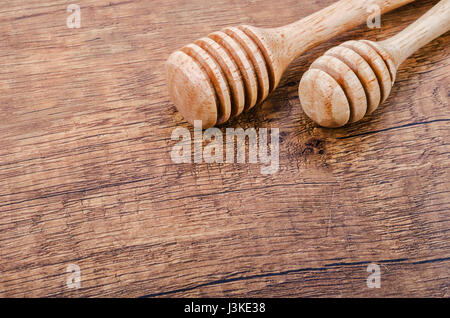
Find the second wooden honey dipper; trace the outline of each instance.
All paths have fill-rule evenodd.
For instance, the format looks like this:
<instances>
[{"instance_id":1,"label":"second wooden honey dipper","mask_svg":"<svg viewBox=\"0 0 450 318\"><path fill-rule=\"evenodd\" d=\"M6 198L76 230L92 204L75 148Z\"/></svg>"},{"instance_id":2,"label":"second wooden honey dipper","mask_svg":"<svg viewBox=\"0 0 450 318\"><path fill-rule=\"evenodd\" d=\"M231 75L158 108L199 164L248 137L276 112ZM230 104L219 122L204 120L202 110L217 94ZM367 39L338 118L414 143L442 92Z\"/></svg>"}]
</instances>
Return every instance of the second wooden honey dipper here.
<instances>
[{"instance_id":1,"label":"second wooden honey dipper","mask_svg":"<svg viewBox=\"0 0 450 318\"><path fill-rule=\"evenodd\" d=\"M389 95L396 76L397 69L410 55L429 42L450 30L450 0L442 0L417 21L395 36L382 42L363 41L349 41L329 50L312 64L310 68L303 76L299 86L299 96L303 110L311 119L321 126L333 128L361 120L365 115L373 112Z\"/></svg>"},{"instance_id":2,"label":"second wooden honey dipper","mask_svg":"<svg viewBox=\"0 0 450 318\"><path fill-rule=\"evenodd\" d=\"M284 71L293 60L306 51L327 40L366 21L369 16L368 5L379 5L381 13L387 12L413 1L414 0L374 0L370 1L352 0L341 0L326 8L299 21L283 27L271 29L265 29L249 26L231 27L202 38L172 54L166 64L167 75L170 95L177 108L188 122L192 123L196 120L201 120L203 128L221 124L249 109L265 99L278 84Z\"/></svg>"}]
</instances>

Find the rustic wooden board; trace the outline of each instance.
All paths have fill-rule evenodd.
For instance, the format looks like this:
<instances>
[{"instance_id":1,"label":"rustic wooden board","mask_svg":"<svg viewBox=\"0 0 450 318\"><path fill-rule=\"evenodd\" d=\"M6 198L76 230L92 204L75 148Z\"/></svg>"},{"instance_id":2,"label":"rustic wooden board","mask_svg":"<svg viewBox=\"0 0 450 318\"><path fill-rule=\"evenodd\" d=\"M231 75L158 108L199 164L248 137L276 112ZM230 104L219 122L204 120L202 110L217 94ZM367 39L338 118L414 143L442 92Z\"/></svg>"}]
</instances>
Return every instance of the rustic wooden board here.
<instances>
[{"instance_id":1,"label":"rustic wooden board","mask_svg":"<svg viewBox=\"0 0 450 318\"><path fill-rule=\"evenodd\" d=\"M188 127L167 96L163 63L172 51L204 35L228 25L248 24L271 27L294 21L328 5L332 0L162 1L78 0L82 12L81 29L66 28L68 1L13 0L0 10L0 296L165 296L269 296L449 296L450 268L450 181L449 34L440 37L412 56L399 70L397 82L388 101L364 121L338 130L317 128L301 113L296 86L310 63L328 48L350 39L380 40L395 34L432 7L437 1L420 1L383 16L381 29L360 27L308 52L294 63L275 92L264 104L231 122L226 127L280 128L280 171L273 175L262 175L258 164L175 164L170 159L172 129ZM367 266L371 262L381 265L381 289L366 288ZM68 289L66 267L75 263L81 268L81 289Z\"/></svg>"}]
</instances>

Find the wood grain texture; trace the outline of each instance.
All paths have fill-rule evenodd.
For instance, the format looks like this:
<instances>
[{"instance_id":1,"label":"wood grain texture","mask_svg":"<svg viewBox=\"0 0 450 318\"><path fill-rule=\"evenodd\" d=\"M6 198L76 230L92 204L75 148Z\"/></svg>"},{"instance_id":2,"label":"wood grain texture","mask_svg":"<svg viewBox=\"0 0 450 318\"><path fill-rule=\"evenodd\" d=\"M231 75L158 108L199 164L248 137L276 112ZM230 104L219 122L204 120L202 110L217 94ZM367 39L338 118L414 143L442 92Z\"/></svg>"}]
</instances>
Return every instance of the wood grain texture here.
<instances>
[{"instance_id":1,"label":"wood grain texture","mask_svg":"<svg viewBox=\"0 0 450 318\"><path fill-rule=\"evenodd\" d=\"M278 87L263 104L221 127L280 128L280 171L273 175L261 175L259 164L174 164L169 155L175 142L170 139L173 128L182 127L192 129L170 103L165 81L164 62L172 51L224 26L245 24L272 27L295 21L334 2L330 0L230 1L121 0L107 1L79 0L82 16L81 29L66 28L68 1L13 0L0 9L0 296L140 297L227 296L435 296L448 297L450 276L450 181L449 33L420 49L400 67L390 98L370 116L348 127L332 130L317 127L301 112L297 92L298 81L312 62L330 48L350 39L382 40L394 35L431 8L437 1L419 1L382 16L382 29L369 29L364 25L306 53L291 66ZM71 263L81 267L82 286L78 290L66 288L66 267ZM366 288L367 265L372 262L381 265L381 289Z\"/></svg>"}]
</instances>

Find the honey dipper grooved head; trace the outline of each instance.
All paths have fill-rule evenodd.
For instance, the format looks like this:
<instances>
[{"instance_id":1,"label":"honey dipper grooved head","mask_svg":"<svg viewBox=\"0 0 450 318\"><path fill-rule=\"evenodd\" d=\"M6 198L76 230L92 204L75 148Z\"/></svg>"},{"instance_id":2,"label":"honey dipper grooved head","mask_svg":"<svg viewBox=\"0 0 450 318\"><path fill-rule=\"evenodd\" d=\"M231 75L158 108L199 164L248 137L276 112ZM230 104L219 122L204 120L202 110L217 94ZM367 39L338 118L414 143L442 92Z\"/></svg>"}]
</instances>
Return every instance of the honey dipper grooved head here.
<instances>
[{"instance_id":1,"label":"honey dipper grooved head","mask_svg":"<svg viewBox=\"0 0 450 318\"><path fill-rule=\"evenodd\" d=\"M265 99L274 87L273 74L261 44L255 38L244 26L239 27L228 27L219 32L215 32L188 45L171 55L166 63L169 90L172 100L185 119L192 124L197 120L201 120L203 128L207 128L221 124L251 108Z\"/></svg>"},{"instance_id":2,"label":"honey dipper grooved head","mask_svg":"<svg viewBox=\"0 0 450 318\"><path fill-rule=\"evenodd\" d=\"M325 72L318 69L311 69L305 73L299 87L299 94L302 98L302 105L305 112L310 118L321 126L333 128L342 126L346 124L350 117L350 110L347 98L341 86L329 75Z\"/></svg>"},{"instance_id":3,"label":"honey dipper grooved head","mask_svg":"<svg viewBox=\"0 0 450 318\"><path fill-rule=\"evenodd\" d=\"M388 96L395 78L396 69L392 58L378 43L367 41L349 41L329 50L315 61L303 76L299 86L299 96L303 110L311 119L321 126L333 128L340 127L346 124L361 120L365 115L373 112Z\"/></svg>"},{"instance_id":4,"label":"honey dipper grooved head","mask_svg":"<svg viewBox=\"0 0 450 318\"><path fill-rule=\"evenodd\" d=\"M217 120L217 102L214 89L206 73L201 66L191 57L185 53L180 51L175 51L169 58L166 64L166 68L169 85L169 92L177 108L186 120L192 123L196 120L201 120L204 128L214 126Z\"/></svg>"}]
</instances>

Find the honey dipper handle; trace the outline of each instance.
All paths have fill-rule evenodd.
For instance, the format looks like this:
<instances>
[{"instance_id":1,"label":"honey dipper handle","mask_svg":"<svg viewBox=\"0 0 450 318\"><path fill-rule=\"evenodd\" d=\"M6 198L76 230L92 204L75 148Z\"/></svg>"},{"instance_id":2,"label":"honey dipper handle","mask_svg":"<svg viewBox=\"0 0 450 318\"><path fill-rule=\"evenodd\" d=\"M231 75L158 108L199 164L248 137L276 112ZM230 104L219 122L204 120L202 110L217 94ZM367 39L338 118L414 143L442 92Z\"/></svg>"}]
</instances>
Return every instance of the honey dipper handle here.
<instances>
[{"instance_id":1,"label":"honey dipper handle","mask_svg":"<svg viewBox=\"0 0 450 318\"><path fill-rule=\"evenodd\" d=\"M401 32L398 34L384 41L378 43L391 53L397 68L410 56L416 51L431 41L450 30L450 0L441 0L441 1L420 18Z\"/></svg>"},{"instance_id":2,"label":"honey dipper handle","mask_svg":"<svg viewBox=\"0 0 450 318\"><path fill-rule=\"evenodd\" d=\"M414 1L415 0L373 0L369 1L353 0L341 0L307 17L289 25L274 29L279 33L285 36L286 51L283 53L286 59L284 64L288 64L297 57L313 47L322 43L333 37L367 21L370 16L376 12L371 9L380 8L380 14L385 13Z\"/></svg>"}]
</instances>

